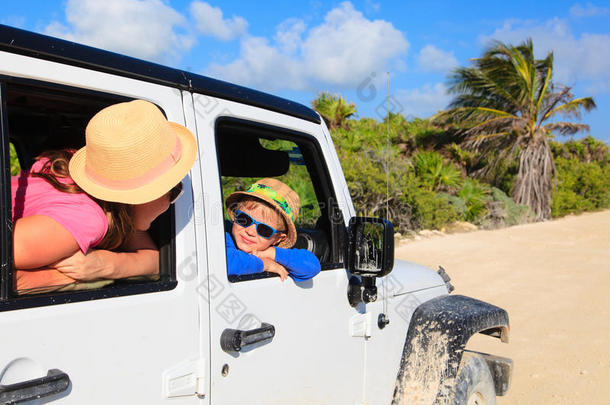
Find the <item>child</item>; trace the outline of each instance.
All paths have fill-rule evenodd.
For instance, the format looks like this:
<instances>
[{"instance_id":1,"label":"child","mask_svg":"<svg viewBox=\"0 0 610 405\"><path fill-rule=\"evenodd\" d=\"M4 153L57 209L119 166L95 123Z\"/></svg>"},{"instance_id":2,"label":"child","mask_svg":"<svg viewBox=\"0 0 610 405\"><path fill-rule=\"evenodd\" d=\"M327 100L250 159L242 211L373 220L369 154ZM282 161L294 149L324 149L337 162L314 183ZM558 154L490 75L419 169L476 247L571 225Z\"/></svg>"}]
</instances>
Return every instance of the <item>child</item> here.
<instances>
[{"instance_id":1,"label":"child","mask_svg":"<svg viewBox=\"0 0 610 405\"><path fill-rule=\"evenodd\" d=\"M263 178L252 185L246 191L233 193L225 200L228 212L233 222L231 234L226 233L227 265L229 275L240 275L258 273L265 271L279 274L282 282L289 276L296 281L308 280L320 272L320 262L314 254L304 249L289 249L296 241L296 230L294 225L300 206L299 196L290 187L278 180L270 178Z\"/></svg>"}]
</instances>

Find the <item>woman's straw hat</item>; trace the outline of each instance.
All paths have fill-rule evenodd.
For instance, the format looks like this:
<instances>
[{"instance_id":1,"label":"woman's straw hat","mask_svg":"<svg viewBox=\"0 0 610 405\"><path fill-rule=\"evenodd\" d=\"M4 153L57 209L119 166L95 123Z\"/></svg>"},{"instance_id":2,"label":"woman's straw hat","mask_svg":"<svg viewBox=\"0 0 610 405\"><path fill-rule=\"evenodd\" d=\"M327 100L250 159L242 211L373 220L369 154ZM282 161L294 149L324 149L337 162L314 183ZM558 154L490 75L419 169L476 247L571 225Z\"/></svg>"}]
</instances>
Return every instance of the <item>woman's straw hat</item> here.
<instances>
[{"instance_id":1,"label":"woman's straw hat","mask_svg":"<svg viewBox=\"0 0 610 405\"><path fill-rule=\"evenodd\" d=\"M70 174L75 183L87 193L100 200L130 204L143 204L161 197L182 180L190 170L197 156L197 149L195 137L187 128L176 123L168 122L160 110L152 103L141 99L109 106L96 114L89 122L86 128L86 146L77 151L70 160L69 167Z\"/></svg>"},{"instance_id":2,"label":"woman's straw hat","mask_svg":"<svg viewBox=\"0 0 610 405\"><path fill-rule=\"evenodd\" d=\"M296 241L297 237L296 229L294 223L298 215L300 207L300 199L297 193L287 185L277 179L269 178L264 178L254 183L245 191L234 192L226 198L226 206L230 217L234 221L234 215L238 202L245 197L259 199L266 202L272 206L281 214L287 227L287 238L277 246L285 249L293 246Z\"/></svg>"}]
</instances>

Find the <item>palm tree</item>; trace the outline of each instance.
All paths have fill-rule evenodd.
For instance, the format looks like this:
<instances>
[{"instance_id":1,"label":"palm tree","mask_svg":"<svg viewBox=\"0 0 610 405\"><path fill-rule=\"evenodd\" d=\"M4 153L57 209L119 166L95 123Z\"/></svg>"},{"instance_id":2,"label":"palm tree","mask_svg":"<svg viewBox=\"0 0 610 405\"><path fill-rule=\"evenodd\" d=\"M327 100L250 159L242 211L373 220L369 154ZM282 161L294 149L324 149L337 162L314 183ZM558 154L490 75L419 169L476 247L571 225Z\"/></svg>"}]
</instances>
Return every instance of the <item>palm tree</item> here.
<instances>
[{"instance_id":1,"label":"palm tree","mask_svg":"<svg viewBox=\"0 0 610 405\"><path fill-rule=\"evenodd\" d=\"M564 135L571 135L589 129L588 125L563 121L548 121L559 114L566 118L580 118L581 109L588 111L596 107L592 97L574 98L570 87L554 85L552 81L553 65L553 55L551 51L544 59L535 59L532 40L528 39L517 47L496 41L480 58L473 60L473 66L457 68L449 78L449 92L456 95L448 110L434 116L436 122L449 122L458 126L465 136L465 145L491 159L489 171L506 159L519 157L519 169L512 193L513 199L519 204L530 205L538 220L550 219L551 188L555 169L553 157L548 142L554 132Z\"/></svg>"},{"instance_id":2,"label":"palm tree","mask_svg":"<svg viewBox=\"0 0 610 405\"><path fill-rule=\"evenodd\" d=\"M342 128L346 126L346 119L356 113L356 108L354 103L348 103L340 96L329 94L331 93L321 92L315 100L312 101L312 106L322 117L329 128L329 129Z\"/></svg>"}]
</instances>

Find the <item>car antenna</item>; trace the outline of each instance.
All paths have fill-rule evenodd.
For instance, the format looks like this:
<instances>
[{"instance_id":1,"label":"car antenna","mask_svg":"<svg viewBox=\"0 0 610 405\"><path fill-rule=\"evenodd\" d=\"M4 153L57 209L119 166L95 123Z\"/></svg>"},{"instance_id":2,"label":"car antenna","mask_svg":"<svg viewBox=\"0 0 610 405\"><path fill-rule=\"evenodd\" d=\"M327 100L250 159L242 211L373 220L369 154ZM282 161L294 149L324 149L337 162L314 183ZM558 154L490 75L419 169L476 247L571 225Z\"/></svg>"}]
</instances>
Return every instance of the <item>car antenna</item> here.
<instances>
[{"instance_id":1,"label":"car antenna","mask_svg":"<svg viewBox=\"0 0 610 405\"><path fill-rule=\"evenodd\" d=\"M388 92L387 99L387 110L388 114L387 119L386 147L386 162L385 166L386 176L386 218L389 222L390 218L389 213L389 165L390 143L390 104L389 106L390 98L390 73L388 70L387 75L387 88Z\"/></svg>"},{"instance_id":2,"label":"car antenna","mask_svg":"<svg viewBox=\"0 0 610 405\"><path fill-rule=\"evenodd\" d=\"M386 152L385 156L386 160L385 164L386 178L386 220L390 221L389 206L389 167L390 161L389 157L390 151L390 86L390 73L388 70L387 75L387 119L386 146ZM383 284L384 286L384 297L383 304L384 322L385 324L389 323L389 318L387 317L388 311L388 280L386 279Z\"/></svg>"}]
</instances>

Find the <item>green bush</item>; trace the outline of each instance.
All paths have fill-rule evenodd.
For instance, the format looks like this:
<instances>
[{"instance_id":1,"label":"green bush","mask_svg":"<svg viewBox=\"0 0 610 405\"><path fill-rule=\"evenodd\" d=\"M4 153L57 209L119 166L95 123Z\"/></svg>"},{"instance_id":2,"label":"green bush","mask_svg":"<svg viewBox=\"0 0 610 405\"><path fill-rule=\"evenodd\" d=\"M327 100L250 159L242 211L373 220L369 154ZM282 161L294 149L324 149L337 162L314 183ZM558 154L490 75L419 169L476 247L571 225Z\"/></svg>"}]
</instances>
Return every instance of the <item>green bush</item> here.
<instances>
[{"instance_id":1,"label":"green bush","mask_svg":"<svg viewBox=\"0 0 610 405\"><path fill-rule=\"evenodd\" d=\"M455 143L451 143L446 149L446 152L451 160L459 166L467 171L472 168L473 164L475 161L475 153L464 149Z\"/></svg>"},{"instance_id":2,"label":"green bush","mask_svg":"<svg viewBox=\"0 0 610 405\"><path fill-rule=\"evenodd\" d=\"M482 222L483 228L496 228L517 225L533 221L535 217L529 206L517 204L502 190L493 186L487 198L487 214Z\"/></svg>"},{"instance_id":3,"label":"green bush","mask_svg":"<svg viewBox=\"0 0 610 405\"><path fill-rule=\"evenodd\" d=\"M403 202L405 192L412 188L414 180L412 170L408 163L403 159L399 159L397 149L391 148L389 154L385 148L370 149L358 152L348 151L340 151L339 156L352 199L359 215L372 216L385 216L386 201L399 216L399 206ZM386 189L386 166L389 173L389 189Z\"/></svg>"},{"instance_id":4,"label":"green bush","mask_svg":"<svg viewBox=\"0 0 610 405\"><path fill-rule=\"evenodd\" d=\"M610 164L601 165L595 161L587 163L575 158L567 159L561 156L556 158L555 162L557 172L555 186L552 193L552 217L560 217L572 213L577 213L590 210L602 209L610 207Z\"/></svg>"},{"instance_id":5,"label":"green bush","mask_svg":"<svg viewBox=\"0 0 610 405\"><path fill-rule=\"evenodd\" d=\"M462 218L462 216L445 195L434 192L416 174L413 168L406 159L402 158L396 147L391 147L389 155L386 148L380 148L375 149L371 148L365 151L338 151L344 174L358 215L386 217L386 208L389 212L389 217L398 232L427 228L440 229L446 224ZM389 171L389 187L386 191L386 167Z\"/></svg>"},{"instance_id":6,"label":"green bush","mask_svg":"<svg viewBox=\"0 0 610 405\"><path fill-rule=\"evenodd\" d=\"M463 183L461 188L458 193L459 198L464 201L466 208L465 217L468 222L479 223L487 211L486 203L489 192L487 187L473 179L466 179Z\"/></svg>"},{"instance_id":7,"label":"green bush","mask_svg":"<svg viewBox=\"0 0 610 405\"><path fill-rule=\"evenodd\" d=\"M461 181L461 172L452 164L445 164L442 156L435 152L423 151L416 154L413 159L414 166L416 174L421 178L424 184L430 191L449 190L458 186Z\"/></svg>"},{"instance_id":8,"label":"green bush","mask_svg":"<svg viewBox=\"0 0 610 405\"><path fill-rule=\"evenodd\" d=\"M593 204L572 190L563 188L554 190L552 204L552 215L554 218L564 216L571 213L580 213L586 211L595 209Z\"/></svg>"},{"instance_id":9,"label":"green bush","mask_svg":"<svg viewBox=\"0 0 610 405\"><path fill-rule=\"evenodd\" d=\"M460 218L465 219L468 208L464 200L458 196L453 195L446 193L439 193L439 195L448 200L454 207L457 213Z\"/></svg>"},{"instance_id":10,"label":"green bush","mask_svg":"<svg viewBox=\"0 0 610 405\"><path fill-rule=\"evenodd\" d=\"M457 209L444 194L436 193L420 188L419 192L412 196L412 203L416 211L417 229L440 229L447 224L463 219Z\"/></svg>"},{"instance_id":11,"label":"green bush","mask_svg":"<svg viewBox=\"0 0 610 405\"><path fill-rule=\"evenodd\" d=\"M555 158L560 157L566 159L575 159L585 163L596 162L603 166L604 166L610 163L610 147L602 141L596 139L591 136L588 136L579 140L570 140L563 143L552 141L550 143L551 150Z\"/></svg>"},{"instance_id":12,"label":"green bush","mask_svg":"<svg viewBox=\"0 0 610 405\"><path fill-rule=\"evenodd\" d=\"M414 118L413 120L407 122L405 128L414 141L417 148L422 149L429 149L440 150L445 146L457 142L458 138L454 132L434 125L427 119Z\"/></svg>"}]
</instances>

